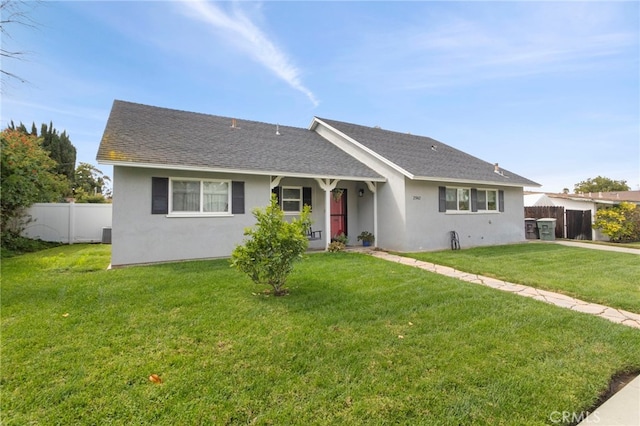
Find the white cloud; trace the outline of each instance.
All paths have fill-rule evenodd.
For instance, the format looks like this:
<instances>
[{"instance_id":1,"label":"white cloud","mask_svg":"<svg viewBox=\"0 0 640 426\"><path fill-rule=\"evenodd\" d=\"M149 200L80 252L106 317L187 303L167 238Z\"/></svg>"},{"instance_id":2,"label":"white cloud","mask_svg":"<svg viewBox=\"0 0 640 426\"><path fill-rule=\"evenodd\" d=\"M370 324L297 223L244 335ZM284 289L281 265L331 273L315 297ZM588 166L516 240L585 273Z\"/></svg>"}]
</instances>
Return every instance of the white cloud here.
<instances>
[{"instance_id":1,"label":"white cloud","mask_svg":"<svg viewBox=\"0 0 640 426\"><path fill-rule=\"evenodd\" d=\"M616 60L623 54L638 48L637 24L629 23L623 15L628 9L606 4L561 4L514 4L492 3L465 10L445 10L426 13L402 23L394 22L384 23L390 30L363 34L354 50L342 54L345 72L352 72L355 78L364 73L381 72L379 77L388 82L392 75L395 89L418 89L472 84L479 81L554 73L580 72L619 64Z\"/></svg>"},{"instance_id":2,"label":"white cloud","mask_svg":"<svg viewBox=\"0 0 640 426\"><path fill-rule=\"evenodd\" d=\"M227 38L259 63L263 65L293 88L304 94L316 107L319 103L315 96L301 81L299 69L294 65L289 57L258 27L252 21L242 10L237 3L233 2L231 12L224 11L216 4L200 0L182 2L186 8L185 13L190 18L202 21L210 25L215 30L222 30Z\"/></svg>"}]
</instances>

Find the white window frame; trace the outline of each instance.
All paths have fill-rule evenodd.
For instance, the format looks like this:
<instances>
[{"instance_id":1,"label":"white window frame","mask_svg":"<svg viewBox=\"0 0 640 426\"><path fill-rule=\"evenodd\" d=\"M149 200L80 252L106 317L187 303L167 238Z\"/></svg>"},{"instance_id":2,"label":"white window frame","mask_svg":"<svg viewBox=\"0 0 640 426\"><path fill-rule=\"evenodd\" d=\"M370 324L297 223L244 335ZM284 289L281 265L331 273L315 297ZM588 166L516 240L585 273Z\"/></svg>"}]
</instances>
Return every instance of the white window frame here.
<instances>
[{"instance_id":1,"label":"white window frame","mask_svg":"<svg viewBox=\"0 0 640 426\"><path fill-rule=\"evenodd\" d=\"M232 216L231 212L232 194L232 181L223 179L203 179L193 178L171 177L169 180L169 210L168 217L209 217ZM186 181L199 183L199 211L173 211L174 182L178 181L181 182ZM227 194L227 210L220 212L208 212L204 211L204 187L206 182L209 182L218 184L225 183L228 189Z\"/></svg>"},{"instance_id":2,"label":"white window frame","mask_svg":"<svg viewBox=\"0 0 640 426\"><path fill-rule=\"evenodd\" d=\"M466 214L472 212L471 199L471 188L467 187L446 187L445 191L445 198L448 190L456 190L456 209L450 209L447 204L446 211L448 213L461 213ZM461 195L465 191L467 191L467 197L468 209L460 209L461 198L462 199ZM445 202L448 204L448 201Z\"/></svg>"},{"instance_id":3,"label":"white window frame","mask_svg":"<svg viewBox=\"0 0 640 426\"><path fill-rule=\"evenodd\" d=\"M297 214L301 213L303 204L303 186L281 186L281 198L280 203L282 211L286 214ZM294 189L299 191L299 198L285 198L285 192L288 188L290 190ZM285 202L292 202L297 200L298 204L298 210L285 210Z\"/></svg>"},{"instance_id":4,"label":"white window frame","mask_svg":"<svg viewBox=\"0 0 640 426\"><path fill-rule=\"evenodd\" d=\"M476 189L477 193L484 192L485 194L485 204L483 209L479 204L478 207L478 212L499 212L499 195L497 189L487 189L483 188L481 189ZM489 209L489 199L488 195L490 191L495 194L495 209Z\"/></svg>"}]
</instances>

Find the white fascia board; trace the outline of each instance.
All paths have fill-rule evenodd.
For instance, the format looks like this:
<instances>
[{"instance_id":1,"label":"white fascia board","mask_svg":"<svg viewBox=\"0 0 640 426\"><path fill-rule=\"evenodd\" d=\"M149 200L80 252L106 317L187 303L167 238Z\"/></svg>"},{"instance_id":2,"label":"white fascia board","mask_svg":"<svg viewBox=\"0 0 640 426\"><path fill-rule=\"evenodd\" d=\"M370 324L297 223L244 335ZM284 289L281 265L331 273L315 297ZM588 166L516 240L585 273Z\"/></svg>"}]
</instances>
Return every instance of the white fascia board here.
<instances>
[{"instance_id":1,"label":"white fascia board","mask_svg":"<svg viewBox=\"0 0 640 426\"><path fill-rule=\"evenodd\" d=\"M337 134L342 137L354 146L372 156L410 179L414 179L415 176L403 168L381 155L360 143L346 134L329 125L316 117L315 116L308 130L315 130L318 124L321 124L327 128L330 129ZM370 167L372 167L364 163L359 157L353 157ZM335 145L339 148L341 147Z\"/></svg>"},{"instance_id":2,"label":"white fascia board","mask_svg":"<svg viewBox=\"0 0 640 426\"><path fill-rule=\"evenodd\" d=\"M334 179L352 181L367 181L386 182L386 178L382 177L368 177L346 176L324 175L308 174L296 172L290 172L263 170L252 170L221 168L216 168L197 166L174 165L166 164L144 163L139 163L116 161L110 161L98 160L99 164L118 166L142 168L152 168L170 170L179 170L218 173L243 174L267 176L278 176L306 178Z\"/></svg>"},{"instance_id":3,"label":"white fascia board","mask_svg":"<svg viewBox=\"0 0 640 426\"><path fill-rule=\"evenodd\" d=\"M445 182L476 185L480 184L490 186L520 187L521 188L533 186L534 185L526 185L522 183L507 182L485 181L478 180L460 179L453 178L435 177L431 177L417 176L412 179L417 180L437 182ZM537 185L538 187L541 185Z\"/></svg>"}]
</instances>

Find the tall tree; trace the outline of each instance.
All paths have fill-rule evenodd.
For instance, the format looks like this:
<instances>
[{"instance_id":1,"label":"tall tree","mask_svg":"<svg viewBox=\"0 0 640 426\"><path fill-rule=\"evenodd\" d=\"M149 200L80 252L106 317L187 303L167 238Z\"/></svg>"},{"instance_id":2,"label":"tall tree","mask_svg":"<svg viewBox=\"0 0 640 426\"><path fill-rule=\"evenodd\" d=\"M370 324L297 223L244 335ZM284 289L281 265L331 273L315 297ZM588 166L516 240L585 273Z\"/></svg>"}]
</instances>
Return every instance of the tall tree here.
<instances>
[{"instance_id":1,"label":"tall tree","mask_svg":"<svg viewBox=\"0 0 640 426\"><path fill-rule=\"evenodd\" d=\"M629 191L630 189L625 180L618 181L606 177L598 176L596 178L588 179L579 183L574 185L574 193L589 193L606 192L625 191Z\"/></svg>"},{"instance_id":2,"label":"tall tree","mask_svg":"<svg viewBox=\"0 0 640 426\"><path fill-rule=\"evenodd\" d=\"M53 125L51 121L49 125L42 124L40 137L42 137L43 141L42 145L44 149L48 151L51 158L57 162L56 172L65 176L71 181L74 179L74 175L77 149L71 142L65 130L60 135Z\"/></svg>"}]
</instances>

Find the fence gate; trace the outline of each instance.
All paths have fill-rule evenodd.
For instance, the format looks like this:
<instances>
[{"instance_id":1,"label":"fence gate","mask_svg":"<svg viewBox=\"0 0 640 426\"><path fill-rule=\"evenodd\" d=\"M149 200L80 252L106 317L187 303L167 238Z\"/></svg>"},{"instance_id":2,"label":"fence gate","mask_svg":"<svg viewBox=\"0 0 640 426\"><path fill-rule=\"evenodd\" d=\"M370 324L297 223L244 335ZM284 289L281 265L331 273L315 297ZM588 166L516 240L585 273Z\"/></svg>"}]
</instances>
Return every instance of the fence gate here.
<instances>
[{"instance_id":1,"label":"fence gate","mask_svg":"<svg viewBox=\"0 0 640 426\"><path fill-rule=\"evenodd\" d=\"M586 240L592 240L591 217L591 210L566 210L567 236L568 239Z\"/></svg>"}]
</instances>

